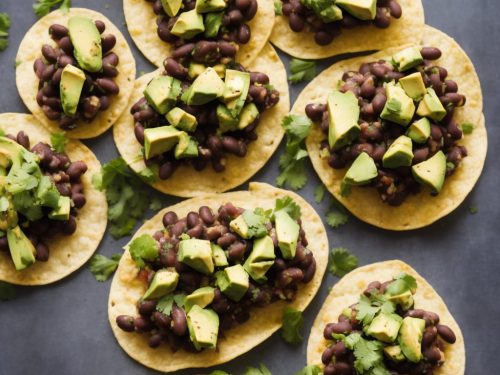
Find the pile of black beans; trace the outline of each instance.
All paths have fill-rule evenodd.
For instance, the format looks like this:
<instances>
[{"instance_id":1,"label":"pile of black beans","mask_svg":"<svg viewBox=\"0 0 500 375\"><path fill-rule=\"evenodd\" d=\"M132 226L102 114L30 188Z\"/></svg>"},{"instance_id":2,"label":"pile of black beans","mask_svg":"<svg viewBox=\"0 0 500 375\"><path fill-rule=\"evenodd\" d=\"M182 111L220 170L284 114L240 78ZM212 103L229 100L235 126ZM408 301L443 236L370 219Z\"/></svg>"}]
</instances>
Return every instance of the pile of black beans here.
<instances>
[{"instance_id":1,"label":"pile of black beans","mask_svg":"<svg viewBox=\"0 0 500 375\"><path fill-rule=\"evenodd\" d=\"M221 41L234 42L240 44L244 44L248 43L251 37L251 30L247 23L255 17L258 9L258 4L257 0L229 0L225 9L221 27L216 39ZM172 34L171 31L178 18L177 16L173 17L168 16L164 10L162 5L161 0L145 0L151 3L153 10L157 16L157 31L159 38L165 42L173 44L175 48L181 47L186 41ZM183 4L182 11L189 11L195 8L196 0L183 0ZM191 42L204 37L202 33L190 40Z\"/></svg>"},{"instance_id":2,"label":"pile of black beans","mask_svg":"<svg viewBox=\"0 0 500 375\"><path fill-rule=\"evenodd\" d=\"M36 59L34 63L34 71L39 79L38 92L36 98L38 104L49 119L58 122L61 129L67 130L75 128L78 121L84 121L91 122L100 112L108 109L111 103L112 97L119 93L119 87L113 79L120 73L116 67L119 63L119 56L112 51L116 43L116 37L112 34L106 34L101 36L102 43L103 67L101 71L96 73L86 71L81 68L74 57L74 49L68 34L68 30L64 25L54 24L49 27L49 32L53 40L58 44L55 48L48 44L43 45L41 52L43 57ZM76 116L68 116L62 111L59 86L63 69L68 63L83 70L86 76L77 111ZM102 35L106 28L104 22L97 20L95 24Z\"/></svg>"},{"instance_id":3,"label":"pile of black beans","mask_svg":"<svg viewBox=\"0 0 500 375\"><path fill-rule=\"evenodd\" d=\"M86 203L83 185L81 179L82 175L87 171L87 166L85 162L81 161L72 162L66 153L59 153L53 150L47 143L39 142L30 149L30 143L29 136L21 130L16 136L10 135L5 136L15 141L25 148L36 154L40 157L40 168L43 174L50 177L61 195L71 197L72 202L69 220L65 221L55 220L50 219L46 216L36 221L30 222L28 226L22 228L23 232L25 233L36 248L36 260L46 262L49 258L49 246L50 238L58 234L67 235L73 234L77 228L77 223L76 218L78 213L78 209L82 208ZM0 237L0 251L8 251L9 249L6 237ZM27 220L23 217L19 217L19 222L21 223Z\"/></svg>"},{"instance_id":4,"label":"pile of black beans","mask_svg":"<svg viewBox=\"0 0 500 375\"><path fill-rule=\"evenodd\" d=\"M294 32L300 32L307 28L309 30L314 33L315 42L319 45L329 45L340 33L343 28L347 29L367 25L373 25L378 28L386 28L390 26L391 21L391 17L398 19L402 16L402 10L397 0L378 0L377 5L376 16L374 20L365 21L358 19L343 10L343 20L325 23L313 10L308 8L299 0L282 0L283 4L282 9L284 15L288 17L289 25Z\"/></svg>"},{"instance_id":5,"label":"pile of black beans","mask_svg":"<svg viewBox=\"0 0 500 375\"><path fill-rule=\"evenodd\" d=\"M408 316L425 320L426 326L422 339L421 348L424 359L417 363L406 361L397 363L387 359L383 362L392 375L432 375L435 370L444 363L445 357L441 355L444 350L444 342L451 344L456 343L456 337L452 329L445 325L439 324L440 318L438 314L420 309L412 309L404 311L398 306L396 313L403 317ZM352 314L350 318L342 314L338 317L338 323L329 323L325 326L323 334L325 339L335 341L322 353L322 362L325 366L324 371L324 375L329 375L344 374L349 375L353 373L355 357L352 351L347 348L343 342L332 339L332 334L348 334L352 332L357 332L362 333L363 327L361 323L356 319L355 305L352 305ZM374 293L384 294L386 288L393 280L382 283L378 281L369 283L364 293L367 297Z\"/></svg>"},{"instance_id":6,"label":"pile of black beans","mask_svg":"<svg viewBox=\"0 0 500 375\"><path fill-rule=\"evenodd\" d=\"M217 244L227 251L229 266L242 263L251 251L253 241L244 239L230 230L229 223L244 211L229 202L219 207L216 214L207 206L200 207L198 212L190 211L185 218L179 219L176 213L172 211L166 213L163 218L164 230L156 232L153 236L158 244L159 257L138 275L149 283L152 279L156 270L167 267L174 267L179 274L179 282L175 293L184 293L189 294L200 287L214 284L214 276L209 277L200 273L178 261L177 256L178 246L181 235L185 233L192 238L205 239ZM237 303L225 297L217 287L215 291L215 299L208 307L214 310L220 317L220 331L227 330L250 319L249 307L263 307L277 300L293 301L296 295L299 283L307 283L311 281L316 271L316 262L312 252L306 249L308 244L304 230L301 227L295 259L289 260L281 258L274 226L269 222L267 230L274 242L277 259L266 275L268 281L263 285L254 283L250 279L250 286L245 296ZM188 350L194 350L190 341L186 323L186 314L183 308L174 304L171 314L166 315L156 310L156 301L138 301L138 317L122 315L116 319L118 325L123 331L143 333L147 332L150 336L149 343L150 347L156 347L165 341L174 350L181 348Z\"/></svg>"},{"instance_id":7,"label":"pile of black beans","mask_svg":"<svg viewBox=\"0 0 500 375\"><path fill-rule=\"evenodd\" d=\"M432 87L447 111L445 118L439 123L431 123L431 136L425 144L414 144L413 153L414 153L413 164L417 164L426 160L442 149L447 158L447 176L452 175L461 162L462 158L467 156L467 148L456 143L463 137L462 131L454 119L455 108L465 105L466 97L458 92L458 86L455 81L447 79L448 73L445 68L435 65L432 61L440 58L442 54L438 48L425 47L420 51L425 60L420 66L401 73L395 70L391 63L384 60L361 64L359 71L349 71L343 74L343 84L339 90L343 92L351 91L359 99L361 136L350 145L338 150L331 150L326 139L319 146L330 151L328 163L334 169L345 169L360 153L365 152L375 160L378 170L378 176L373 184L377 189L382 201L394 206L402 204L408 195L420 192L420 186L412 176L411 167L401 167L394 170L382 167L382 158L388 147L395 139L404 134L406 130L403 126L380 119L380 115L386 103L386 93L384 83L400 79L417 71L422 73L426 87ZM329 126L327 105L323 104L308 104L305 109L307 115L312 121L320 123L323 133L327 135Z\"/></svg>"}]
</instances>

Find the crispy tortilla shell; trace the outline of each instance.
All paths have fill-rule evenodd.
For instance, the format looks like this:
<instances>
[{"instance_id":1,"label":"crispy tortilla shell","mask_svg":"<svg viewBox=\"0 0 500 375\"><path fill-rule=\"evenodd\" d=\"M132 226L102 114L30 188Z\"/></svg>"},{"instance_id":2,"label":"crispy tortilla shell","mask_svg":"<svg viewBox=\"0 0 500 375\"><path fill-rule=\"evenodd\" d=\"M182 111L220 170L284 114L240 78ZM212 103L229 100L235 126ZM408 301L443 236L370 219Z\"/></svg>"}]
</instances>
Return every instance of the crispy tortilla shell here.
<instances>
[{"instance_id":1,"label":"crispy tortilla shell","mask_svg":"<svg viewBox=\"0 0 500 375\"><path fill-rule=\"evenodd\" d=\"M162 41L157 34L157 25L156 21L157 17L152 8L152 3L145 0L123 0L124 12L128 30L134 42L138 48L150 62L159 67L163 67L163 61L170 56L174 48L172 44ZM255 16L248 24L251 30L251 39L246 45L240 45L236 60L245 66L251 63L265 46L270 36L275 21L274 6L273 0L258 0L258 10Z\"/></svg>"},{"instance_id":2,"label":"crispy tortilla shell","mask_svg":"<svg viewBox=\"0 0 500 375\"><path fill-rule=\"evenodd\" d=\"M120 30L107 18L102 14L92 10L81 8L71 8L67 15L60 10L54 11L42 18L30 28L21 42L16 59L19 64L16 69L16 82L19 93L24 103L40 122L52 132L60 131L58 122L49 120L36 100L39 80L34 71L33 66L35 60L42 56L41 49L44 44L55 46L55 42L50 37L48 30L51 25L55 23L67 25L69 18L77 15L88 17L94 20L101 20L107 25L104 34L111 33L116 37L116 44L112 51L118 55L119 63L117 67L119 74L114 79L120 90L119 94L112 97L110 108L105 111L100 111L92 122L79 121L76 128L66 132L69 138L84 139L96 137L103 133L113 125L126 107L131 93L133 89L136 71L135 60L128 44Z\"/></svg>"},{"instance_id":3,"label":"crispy tortilla shell","mask_svg":"<svg viewBox=\"0 0 500 375\"><path fill-rule=\"evenodd\" d=\"M138 271L127 249L121 260L112 282L108 304L109 312L109 319L113 332L121 347L134 359L146 366L162 372L170 372L185 368L203 368L221 364L245 353L265 340L280 328L283 309L288 305L302 311L308 306L320 286L328 260L328 241L325 229L319 216L309 204L297 194L260 183L250 183L249 190L193 198L164 209L143 225L135 235L135 238L145 233L153 235L162 225L162 217L168 211L175 211L180 218L186 216L189 211L197 210L201 205L206 205L215 210L221 205L228 202L248 209L260 207L267 209L273 208L276 199L288 195L302 208L302 224L307 235L311 240L310 249L314 254L317 265L316 272L311 282L300 286L296 299L293 303L277 302L262 308L251 309L250 320L224 333L224 337L219 337L218 351L208 350L194 354L180 350L173 353L167 345L152 350L148 345L148 338L144 335L124 332L116 325L116 317L123 314L136 316L136 302L143 296L147 286L136 278Z\"/></svg>"},{"instance_id":4,"label":"crispy tortilla shell","mask_svg":"<svg viewBox=\"0 0 500 375\"><path fill-rule=\"evenodd\" d=\"M276 16L276 22L270 38L271 43L281 50L295 57L306 59L320 59L342 54L355 52L379 50L408 43L418 43L425 24L423 6L421 0L398 0L404 13L400 19L391 18L391 25L386 29L381 29L374 26L362 26L349 29L343 28L340 35L335 38L328 46L320 46L314 40L314 33L307 31L297 33L290 30L287 16Z\"/></svg>"},{"instance_id":5,"label":"crispy tortilla shell","mask_svg":"<svg viewBox=\"0 0 500 375\"><path fill-rule=\"evenodd\" d=\"M152 186L163 193L183 197L191 197L200 195L226 191L240 185L249 179L262 168L275 151L284 135L280 120L289 112L289 94L285 68L274 49L268 44L259 56L248 68L249 70L264 72L270 77L271 83L280 94L280 101L276 106L265 111L260 119L260 123L257 129L258 139L249 144L247 154L242 158L228 154L226 158L226 170L221 173L215 172L210 166L199 172L189 165L181 165L169 179L156 181ZM121 155L134 171L139 172L146 167L141 155L141 145L136 139L134 133L134 120L129 110L143 95L144 88L152 78L160 74L160 69L141 77L137 81L127 109L120 118L113 129L115 143Z\"/></svg>"},{"instance_id":6,"label":"crispy tortilla shell","mask_svg":"<svg viewBox=\"0 0 500 375\"><path fill-rule=\"evenodd\" d=\"M77 229L75 233L69 236L59 235L51 238L49 244L50 256L47 262L37 262L32 266L22 271L16 271L8 252L0 252L0 280L19 285L43 285L55 282L69 275L84 265L96 250L104 234L107 223L107 205L105 194L95 189L91 182L92 175L101 171L101 164L91 150L77 140L70 140L66 146L65 151L72 161L82 160L87 164L88 170L82 177L86 202L83 208L78 210L77 221ZM28 135L32 146L39 142L45 142L50 144L50 133L31 115L12 113L0 114L0 128L7 134L16 134L22 130Z\"/></svg>"},{"instance_id":7,"label":"crispy tortilla shell","mask_svg":"<svg viewBox=\"0 0 500 375\"><path fill-rule=\"evenodd\" d=\"M456 109L455 120L460 124L467 122L474 124L473 134L466 135L459 143L467 148L468 154L454 174L446 179L444 186L439 195L431 196L428 190L424 189L418 194L409 196L401 206L393 207L382 202L376 190L372 188L353 188L348 197L340 196L340 186L346 170L336 170L329 167L327 160L320 157L320 143L325 137L318 126L314 126L306 142L308 152L314 168L327 188L353 215L366 222L381 228L400 231L414 229L427 226L450 213L459 206L473 188L481 173L487 153L487 137L484 119L482 113L483 103L480 83L473 65L467 55L453 39L436 29L427 26L422 45L441 48L444 56L435 63L448 69L449 78L457 82L461 93L467 97L466 106ZM375 61L382 58L388 58L395 52L406 47L400 47L382 51L373 55L348 60L335 64L323 72L308 85L300 95L292 109L293 113L305 115L306 104L317 102L325 103L329 92L334 89L345 71L358 70L361 63Z\"/></svg>"},{"instance_id":8,"label":"crispy tortilla shell","mask_svg":"<svg viewBox=\"0 0 500 375\"><path fill-rule=\"evenodd\" d=\"M463 375L465 371L465 352L464 339L460 328L449 311L443 300L428 282L406 263L398 260L392 260L372 264L356 269L345 276L333 287L314 322L307 346L307 363L311 365L315 364L323 368L321 361L321 355L327 347L329 341L325 340L323 336L323 330L327 323L336 322L343 309L358 301L359 297L370 282L378 280L382 282L391 279L396 275L403 272L411 275L416 278L418 287L414 299L416 308L434 312L440 316L440 322L450 327L456 335L456 341L453 345L445 344L445 364L432 372L437 375Z\"/></svg>"}]
</instances>

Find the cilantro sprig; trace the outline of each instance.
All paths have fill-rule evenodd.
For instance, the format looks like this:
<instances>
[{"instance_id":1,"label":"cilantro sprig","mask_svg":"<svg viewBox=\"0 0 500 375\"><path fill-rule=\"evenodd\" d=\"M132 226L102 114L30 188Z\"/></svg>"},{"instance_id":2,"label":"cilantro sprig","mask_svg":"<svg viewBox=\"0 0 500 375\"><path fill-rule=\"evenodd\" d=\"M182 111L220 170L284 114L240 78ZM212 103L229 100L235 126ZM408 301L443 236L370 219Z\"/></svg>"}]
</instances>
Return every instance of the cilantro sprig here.
<instances>
[{"instance_id":1,"label":"cilantro sprig","mask_svg":"<svg viewBox=\"0 0 500 375\"><path fill-rule=\"evenodd\" d=\"M139 268L145 268L145 261L154 261L158 256L158 249L156 240L152 236L145 234L136 238L130 243L129 247L129 251L132 258L136 263Z\"/></svg>"},{"instance_id":2,"label":"cilantro sprig","mask_svg":"<svg viewBox=\"0 0 500 375\"><path fill-rule=\"evenodd\" d=\"M115 271L121 258L121 254L114 254L109 258L100 254L98 254L91 258L89 267L92 274L93 274L97 281L102 282L106 281Z\"/></svg>"},{"instance_id":3,"label":"cilantro sprig","mask_svg":"<svg viewBox=\"0 0 500 375\"><path fill-rule=\"evenodd\" d=\"M66 144L68 143L68 140L66 136L65 132L58 132L56 133L51 133L50 138L51 144L53 148L55 151L60 153L64 152Z\"/></svg>"},{"instance_id":4,"label":"cilantro sprig","mask_svg":"<svg viewBox=\"0 0 500 375\"><path fill-rule=\"evenodd\" d=\"M281 1L282 0L275 0L274 3L275 16L276 15L283 15L282 6L283 5Z\"/></svg>"},{"instance_id":5,"label":"cilantro sprig","mask_svg":"<svg viewBox=\"0 0 500 375\"><path fill-rule=\"evenodd\" d=\"M322 371L318 366L314 365L310 365L305 367L304 368L295 374L296 375L318 375L322 374Z\"/></svg>"},{"instance_id":6,"label":"cilantro sprig","mask_svg":"<svg viewBox=\"0 0 500 375\"><path fill-rule=\"evenodd\" d=\"M293 84L304 81L309 81L313 79L316 75L316 65L315 61L309 61L293 58L290 63L290 72L292 73L289 78L289 81Z\"/></svg>"},{"instance_id":7,"label":"cilantro sprig","mask_svg":"<svg viewBox=\"0 0 500 375\"><path fill-rule=\"evenodd\" d=\"M339 247L331 250L329 257L329 263L328 268L329 272L338 277L342 277L354 269L358 266L358 260L356 256L350 254L348 250L344 248Z\"/></svg>"},{"instance_id":8,"label":"cilantro sprig","mask_svg":"<svg viewBox=\"0 0 500 375\"><path fill-rule=\"evenodd\" d=\"M9 31L11 25L11 21L10 16L6 13L0 13L0 51L4 51L8 46L8 35L9 37L8 29Z\"/></svg>"},{"instance_id":9,"label":"cilantro sprig","mask_svg":"<svg viewBox=\"0 0 500 375\"><path fill-rule=\"evenodd\" d=\"M291 307L286 307L283 313L282 320L282 332L281 330L282 338L288 343L294 345L300 344L304 340L301 333L304 323L302 312L298 310Z\"/></svg>"},{"instance_id":10,"label":"cilantro sprig","mask_svg":"<svg viewBox=\"0 0 500 375\"><path fill-rule=\"evenodd\" d=\"M260 364L259 368L249 367L247 367L247 368L243 375L272 375L272 374L266 366L262 364Z\"/></svg>"},{"instance_id":11,"label":"cilantro sprig","mask_svg":"<svg viewBox=\"0 0 500 375\"><path fill-rule=\"evenodd\" d=\"M37 17L42 17L48 14L51 10L51 8L58 6L64 13L68 12L71 6L71 0L39 0L33 4L33 10Z\"/></svg>"}]
</instances>

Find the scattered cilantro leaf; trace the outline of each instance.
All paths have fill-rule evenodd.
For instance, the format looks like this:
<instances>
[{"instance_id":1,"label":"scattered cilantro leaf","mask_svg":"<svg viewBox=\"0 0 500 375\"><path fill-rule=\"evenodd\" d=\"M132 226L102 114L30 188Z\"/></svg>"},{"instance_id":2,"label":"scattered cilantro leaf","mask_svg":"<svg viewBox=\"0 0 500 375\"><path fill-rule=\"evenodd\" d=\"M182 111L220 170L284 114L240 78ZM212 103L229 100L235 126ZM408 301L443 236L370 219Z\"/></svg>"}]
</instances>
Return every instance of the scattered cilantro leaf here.
<instances>
[{"instance_id":1,"label":"scattered cilantro leaf","mask_svg":"<svg viewBox=\"0 0 500 375\"><path fill-rule=\"evenodd\" d=\"M324 185L322 184L320 184L315 188L314 193L314 198L316 203L321 203L324 198L326 190Z\"/></svg>"},{"instance_id":2,"label":"scattered cilantro leaf","mask_svg":"<svg viewBox=\"0 0 500 375\"><path fill-rule=\"evenodd\" d=\"M158 167L159 166L155 165L150 167L146 167L138 173L138 176L144 181L148 183L153 183L158 181Z\"/></svg>"},{"instance_id":3,"label":"scattered cilantro leaf","mask_svg":"<svg viewBox=\"0 0 500 375\"><path fill-rule=\"evenodd\" d=\"M9 37L8 29L9 31L11 25L11 21L10 16L6 13L0 13L0 51L4 51L8 46L8 35Z\"/></svg>"},{"instance_id":4,"label":"scattered cilantro leaf","mask_svg":"<svg viewBox=\"0 0 500 375\"><path fill-rule=\"evenodd\" d=\"M173 295L170 294L161 298L158 302L156 306L156 310L166 315L170 315L172 308L174 300Z\"/></svg>"},{"instance_id":5,"label":"scattered cilantro leaf","mask_svg":"<svg viewBox=\"0 0 500 375\"><path fill-rule=\"evenodd\" d=\"M478 210L477 206L473 205L472 204L469 208L469 213L473 215L477 213L478 213Z\"/></svg>"},{"instance_id":6,"label":"scattered cilantro leaf","mask_svg":"<svg viewBox=\"0 0 500 375\"><path fill-rule=\"evenodd\" d=\"M192 238L186 233L182 233L179 237L180 240L188 240Z\"/></svg>"},{"instance_id":7,"label":"scattered cilantro leaf","mask_svg":"<svg viewBox=\"0 0 500 375\"><path fill-rule=\"evenodd\" d=\"M348 215L345 213L335 209L333 209L327 213L326 217L326 221L329 226L333 228L338 228L338 227L347 223L348 219Z\"/></svg>"},{"instance_id":8,"label":"scattered cilantro leaf","mask_svg":"<svg viewBox=\"0 0 500 375\"><path fill-rule=\"evenodd\" d=\"M115 271L118 265L118 263L121 257L121 254L114 254L109 258L100 254L96 254L90 261L90 270L96 279L98 281L103 282L107 280Z\"/></svg>"},{"instance_id":9,"label":"scattered cilantro leaf","mask_svg":"<svg viewBox=\"0 0 500 375\"><path fill-rule=\"evenodd\" d=\"M220 370L216 370L212 371L209 375L231 375L230 373Z\"/></svg>"},{"instance_id":10,"label":"scattered cilantro leaf","mask_svg":"<svg viewBox=\"0 0 500 375\"><path fill-rule=\"evenodd\" d=\"M149 207L151 210L156 211L160 210L163 206L163 204L160 198L156 196L154 196L151 200Z\"/></svg>"},{"instance_id":11,"label":"scattered cilantro leaf","mask_svg":"<svg viewBox=\"0 0 500 375\"><path fill-rule=\"evenodd\" d=\"M15 60L14 67L17 68L20 64L21 66L22 61L20 60Z\"/></svg>"},{"instance_id":12,"label":"scattered cilantro leaf","mask_svg":"<svg viewBox=\"0 0 500 375\"><path fill-rule=\"evenodd\" d=\"M243 375L272 375L272 373L262 364L261 363L259 368L249 367L248 366Z\"/></svg>"},{"instance_id":13,"label":"scattered cilantro leaf","mask_svg":"<svg viewBox=\"0 0 500 375\"><path fill-rule=\"evenodd\" d=\"M364 326L369 325L375 316L380 310L388 314L395 311L395 307L393 303L389 301L382 295L373 295L370 297L364 296L366 295L361 295L358 303L356 306L357 313L356 314L356 319L362 322Z\"/></svg>"},{"instance_id":14,"label":"scattered cilantro leaf","mask_svg":"<svg viewBox=\"0 0 500 375\"><path fill-rule=\"evenodd\" d=\"M416 279L412 276L405 273L400 273L394 277L395 282L392 283L387 286L386 290L389 294L394 295L400 294L408 290L409 290L414 294L417 288L417 284ZM399 287L397 283L401 284Z\"/></svg>"},{"instance_id":15,"label":"scattered cilantro leaf","mask_svg":"<svg viewBox=\"0 0 500 375\"><path fill-rule=\"evenodd\" d=\"M277 199L275 203L275 207L274 212L280 211L284 210L283 211L287 212L292 219L296 220L300 219L301 215L301 210L300 206L295 203L293 199L289 196L285 196L285 197Z\"/></svg>"},{"instance_id":16,"label":"scattered cilantro leaf","mask_svg":"<svg viewBox=\"0 0 500 375\"><path fill-rule=\"evenodd\" d=\"M48 14L51 10L51 8L58 6L64 13L68 12L71 5L71 0L39 0L33 4L33 10L37 17L42 17Z\"/></svg>"},{"instance_id":17,"label":"scattered cilantro leaf","mask_svg":"<svg viewBox=\"0 0 500 375\"><path fill-rule=\"evenodd\" d=\"M465 123L461 124L461 129L464 135L465 134L470 134L472 133L474 129L474 125L471 123Z\"/></svg>"},{"instance_id":18,"label":"scattered cilantro leaf","mask_svg":"<svg viewBox=\"0 0 500 375\"><path fill-rule=\"evenodd\" d=\"M15 298L17 293L15 288L13 285L3 281L0 281L0 301L6 301L11 300Z\"/></svg>"},{"instance_id":19,"label":"scattered cilantro leaf","mask_svg":"<svg viewBox=\"0 0 500 375\"><path fill-rule=\"evenodd\" d=\"M268 221L266 217L259 214L253 211L249 210L245 210L242 215L244 220L248 227L248 233L249 237L261 237L267 234L267 229L265 225Z\"/></svg>"},{"instance_id":20,"label":"scattered cilantro leaf","mask_svg":"<svg viewBox=\"0 0 500 375\"><path fill-rule=\"evenodd\" d=\"M283 15L282 8L282 4L281 0L275 0L274 3L274 7L275 15Z\"/></svg>"},{"instance_id":21,"label":"scattered cilantro leaf","mask_svg":"<svg viewBox=\"0 0 500 375\"><path fill-rule=\"evenodd\" d=\"M331 250L329 258L329 264L328 268L329 272L338 277L342 277L346 274L354 269L358 266L358 260L356 256L350 254L348 250L344 248L339 247Z\"/></svg>"},{"instance_id":22,"label":"scattered cilantro leaf","mask_svg":"<svg viewBox=\"0 0 500 375\"><path fill-rule=\"evenodd\" d=\"M316 75L316 63L313 61L309 61L293 58L290 62L290 66L289 66L291 74L288 80L293 84L300 82L305 80L308 81L312 80Z\"/></svg>"},{"instance_id":23,"label":"scattered cilantro leaf","mask_svg":"<svg viewBox=\"0 0 500 375\"><path fill-rule=\"evenodd\" d=\"M136 263L139 268L143 268L145 265L145 260L150 261L154 261L158 256L158 249L157 244L153 237L147 234L145 234L136 238L130 243L129 247L129 251L133 259Z\"/></svg>"},{"instance_id":24,"label":"scattered cilantro leaf","mask_svg":"<svg viewBox=\"0 0 500 375\"><path fill-rule=\"evenodd\" d=\"M381 342L372 340L367 340L360 337L354 346L354 355L356 358L354 365L355 368L358 373L365 373L371 370L377 369L377 374L390 374L386 369L383 363L383 355L382 353L383 345Z\"/></svg>"},{"instance_id":25,"label":"scattered cilantro leaf","mask_svg":"<svg viewBox=\"0 0 500 375\"><path fill-rule=\"evenodd\" d=\"M288 343L294 345L300 344L303 340L301 333L302 328L304 323L302 312L290 307L286 307L283 313L282 320L282 331L281 329L282 338Z\"/></svg>"},{"instance_id":26,"label":"scattered cilantro leaf","mask_svg":"<svg viewBox=\"0 0 500 375\"><path fill-rule=\"evenodd\" d=\"M51 133L50 138L51 144L54 150L60 153L64 152L66 144L68 143L65 132L59 132L55 133Z\"/></svg>"},{"instance_id":27,"label":"scattered cilantro leaf","mask_svg":"<svg viewBox=\"0 0 500 375\"><path fill-rule=\"evenodd\" d=\"M318 366L314 365L310 365L305 367L304 368L295 374L296 375L318 375L322 374L322 371Z\"/></svg>"}]
</instances>

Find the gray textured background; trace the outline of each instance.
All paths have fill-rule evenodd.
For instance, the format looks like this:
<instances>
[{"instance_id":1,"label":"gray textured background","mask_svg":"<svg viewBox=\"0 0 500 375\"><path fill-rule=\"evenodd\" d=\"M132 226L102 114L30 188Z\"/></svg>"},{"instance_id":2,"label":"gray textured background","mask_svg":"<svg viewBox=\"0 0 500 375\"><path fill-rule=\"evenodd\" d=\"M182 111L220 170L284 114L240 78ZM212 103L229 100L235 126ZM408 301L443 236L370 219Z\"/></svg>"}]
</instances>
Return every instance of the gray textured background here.
<instances>
[{"instance_id":1,"label":"gray textured background","mask_svg":"<svg viewBox=\"0 0 500 375\"><path fill-rule=\"evenodd\" d=\"M499 245L500 203L499 194L500 176L496 164L498 157L497 145L500 140L499 123L494 116L499 104L500 23L496 17L500 14L500 2L492 0L424 0L427 22L453 36L469 54L475 64L482 82L490 149L483 174L476 188L459 208L450 215L428 228L405 233L395 233L378 229L363 223L351 216L347 224L336 230L328 229L331 247L345 246L358 256L361 264L396 258L406 261L418 270L440 293L463 330L467 351L467 374L491 375L500 373L498 358L498 338L500 334L500 306L497 289L499 280L500 252ZM47 287L19 287L17 299L0 304L0 375L55 374L147 374L154 373L129 358L116 343L107 320L107 301L110 282L99 284L85 267L63 281ZM292 374L304 366L308 331L330 287L337 280L328 274L320 291L306 312L305 342L299 347L288 347L277 334L249 353L219 368L241 375L246 366L264 362L274 374ZM10 47L0 55L0 112L27 112L16 92L14 65L17 47L26 31L37 20L31 9L32 0L0 0L0 12L10 13L13 22L10 38ZM129 37L125 27L120 0L73 0L73 6L84 6L104 13ZM103 163L117 156L110 130L103 136L87 143ZM314 203L312 192L318 181L310 167L309 184L300 193L313 204L323 216L329 208L327 198L320 206ZM282 148L253 180L273 182L278 173L277 161ZM120 251L127 240L115 241L107 234L98 251L107 255ZM151 67L131 42L137 60L138 70L151 71ZM292 101L296 98L303 86L292 87ZM468 212L472 205L479 209L475 216ZM177 374L198 374L203 371L190 370ZM167 196L164 203L174 203L176 199ZM323 69L334 60L320 63Z\"/></svg>"}]
</instances>

